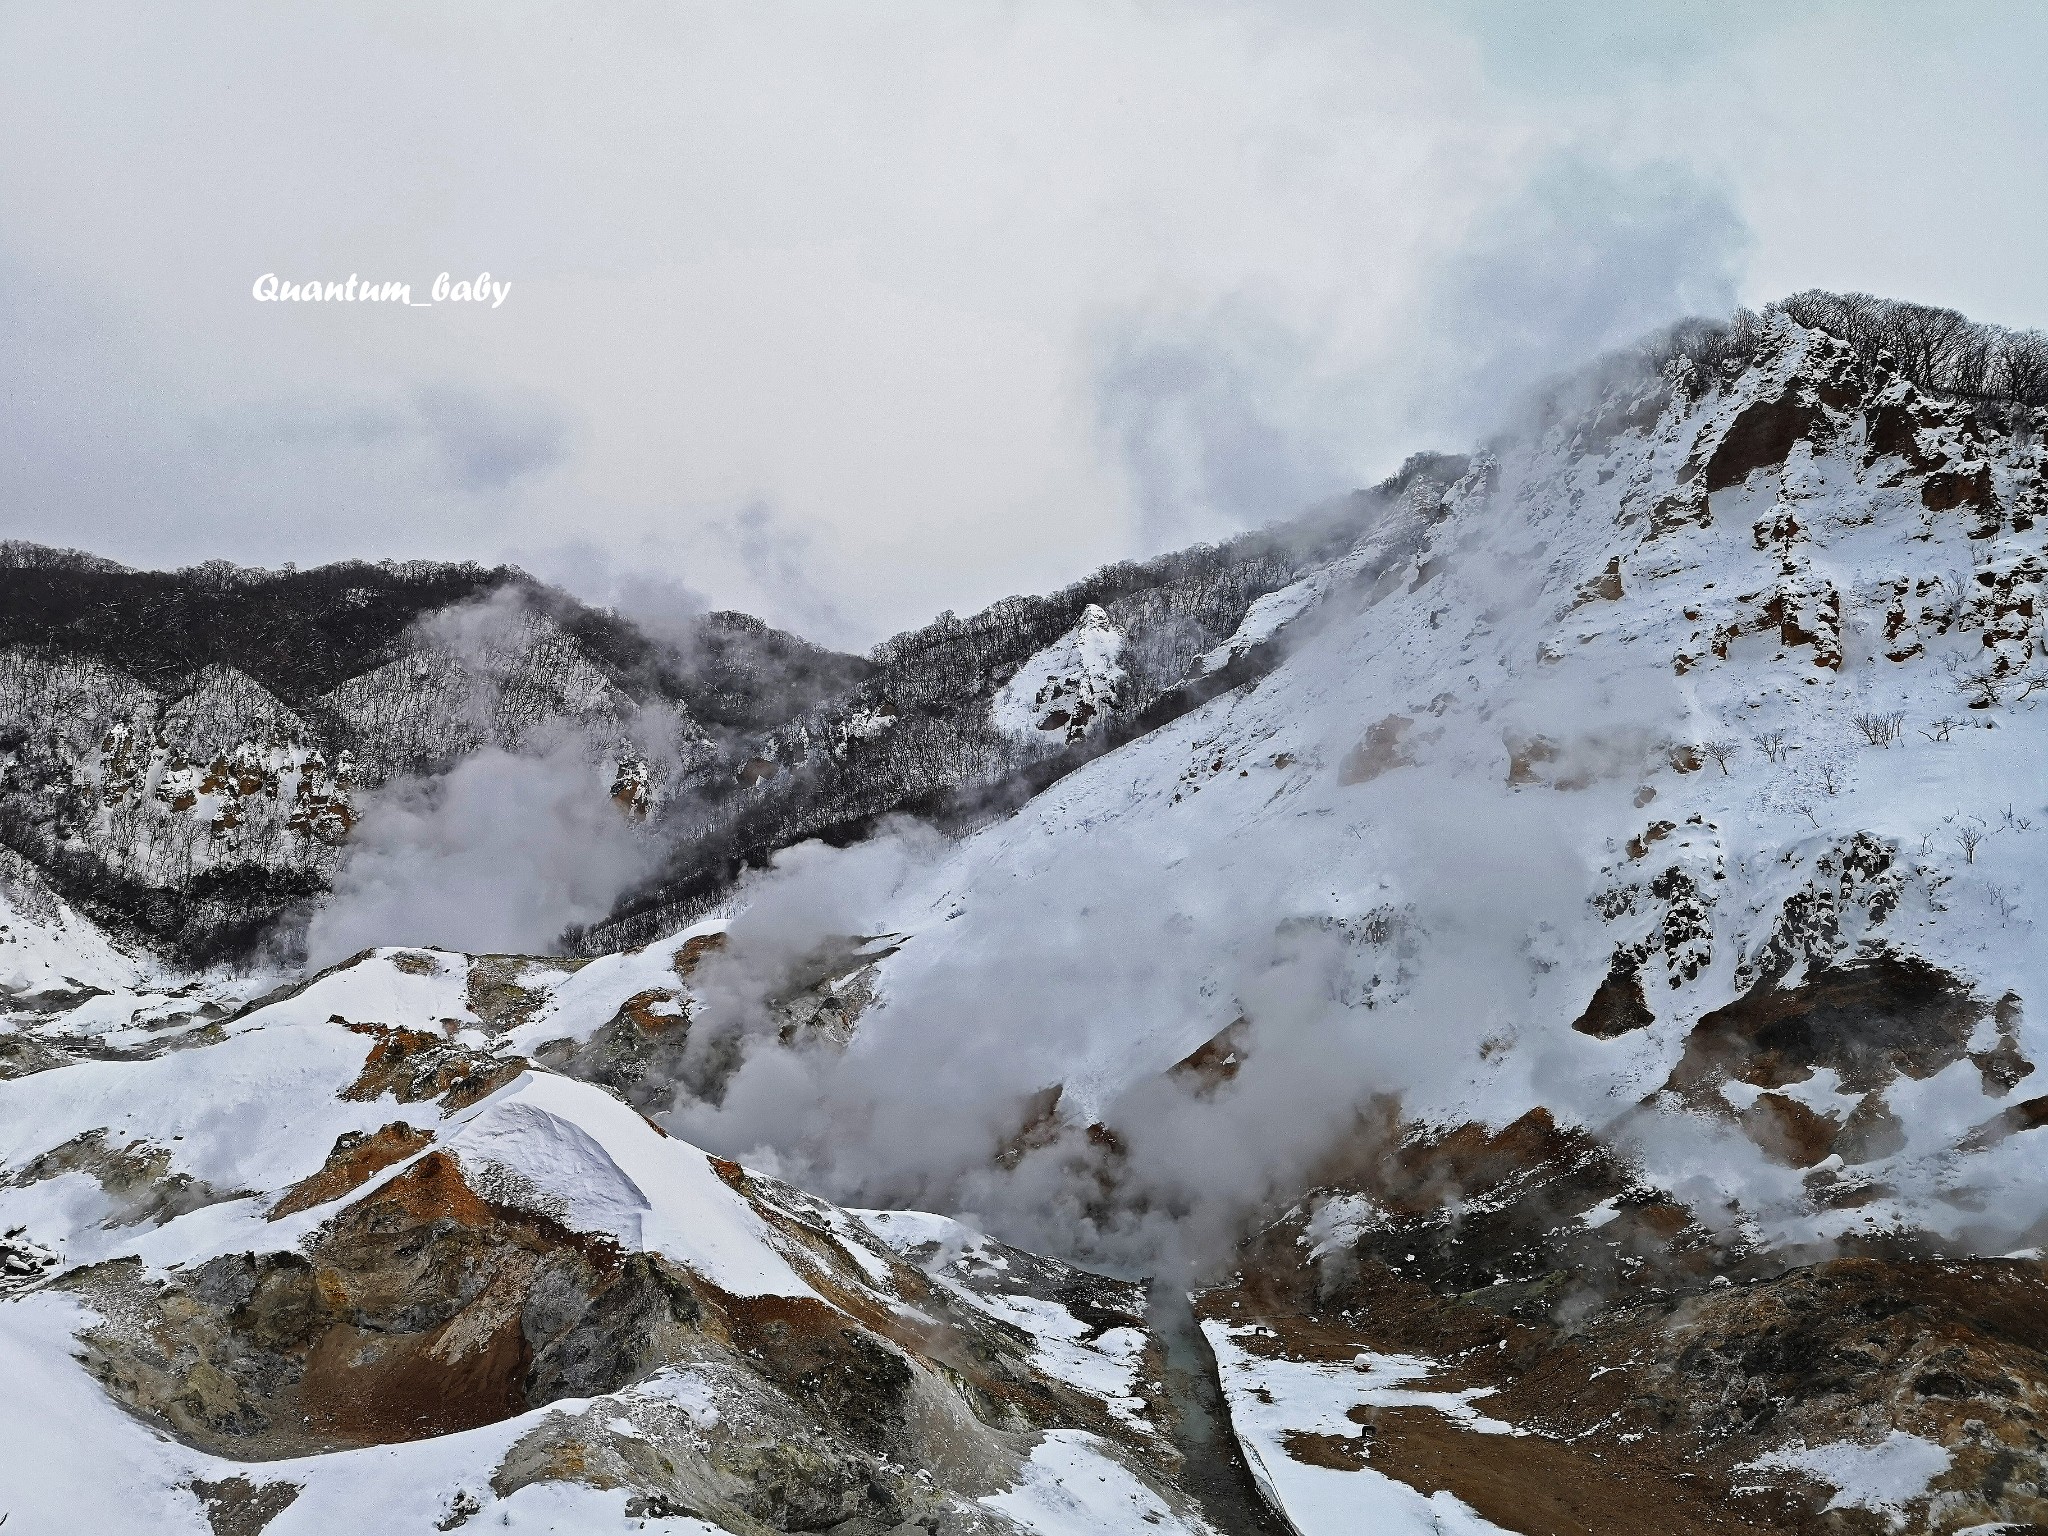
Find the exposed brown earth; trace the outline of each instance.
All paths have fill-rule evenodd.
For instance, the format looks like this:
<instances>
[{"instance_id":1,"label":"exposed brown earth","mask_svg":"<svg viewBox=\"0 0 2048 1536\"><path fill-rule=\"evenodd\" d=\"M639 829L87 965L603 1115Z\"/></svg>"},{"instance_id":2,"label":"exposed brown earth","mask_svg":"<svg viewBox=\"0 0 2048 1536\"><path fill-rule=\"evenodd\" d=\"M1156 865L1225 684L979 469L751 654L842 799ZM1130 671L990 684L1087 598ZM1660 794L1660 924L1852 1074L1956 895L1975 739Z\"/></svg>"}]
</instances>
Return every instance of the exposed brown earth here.
<instances>
[{"instance_id":1,"label":"exposed brown earth","mask_svg":"<svg viewBox=\"0 0 2048 1536\"><path fill-rule=\"evenodd\" d=\"M908 1262L849 1253L827 1207L728 1163L717 1170L787 1240L783 1248L818 1296L736 1296L656 1254L634 1253L483 1193L450 1152L432 1150L330 1220L298 1252L228 1255L157 1280L130 1260L101 1264L64 1278L105 1320L84 1336L86 1364L116 1398L200 1449L248 1461L420 1438L488 1424L558 1400L613 1393L667 1366L685 1366L727 1383L714 1433L675 1419L680 1409L660 1398L543 1420L511 1449L493 1483L501 1497L534 1480L564 1478L631 1490L643 1513L695 1511L736 1531L887 1530L1008 1484L1040 1430L1081 1427L1169 1477L1178 1455L1161 1436L1133 1426L1100 1399L1039 1371L1030 1333L961 1302ZM1092 1335L1145 1324L1140 1290L1009 1249L998 1266L954 1282L1034 1295L1068 1309ZM426 1139L397 1124L372 1137L345 1138L326 1168L294 1189L305 1204ZM232 1480L206 1494L219 1530L256 1531L291 1484L241 1487ZM619 1430L621 1412L663 1429L654 1441Z\"/></svg>"},{"instance_id":2,"label":"exposed brown earth","mask_svg":"<svg viewBox=\"0 0 2048 1536\"><path fill-rule=\"evenodd\" d=\"M1428 1408L1357 1408L1360 1438L1302 1437L1287 1444L1302 1459L1328 1467L1356 1460L1425 1491L1447 1489L1511 1531L1578 1536L1639 1531L1877 1533L1889 1522L1864 1510L1825 1510L1825 1486L1747 1465L1776 1447L1879 1438L1895 1426L1948 1448L1954 1466L1936 1480L1940 1517L1916 1517L1914 1529L1951 1531L1975 1524L2048 1518L2048 1266L2025 1260L1946 1262L1903 1254L1790 1266L1726 1251L1713 1269L1756 1276L1735 1283L1684 1270L1689 1223L1665 1202L1668 1256L1654 1254L1655 1222L1617 1237L1644 1261L1597 1269L1575 1262L1585 1238L1604 1239L1617 1222L1589 1233L1557 1218L1600 1185L1597 1164L1570 1135L1529 1119L1494 1136L1468 1131L1392 1154L1405 1171L1389 1182L1393 1224L1362 1234L1349 1250L1309 1261L1294 1217L1248 1247L1238 1280L1201 1298L1204 1316L1267 1329L1238 1337L1253 1354L1339 1364L1368 1349L1442 1361L1430 1389L1489 1388L1484 1412L1524 1433L1481 1435ZM1440 1217L1414 1214L1440 1155L1438 1190L1484 1211L1488 1193L1507 1202L1482 1231L1447 1241ZM1474 1287L1482 1260L1503 1273Z\"/></svg>"},{"instance_id":3,"label":"exposed brown earth","mask_svg":"<svg viewBox=\"0 0 2048 1536\"><path fill-rule=\"evenodd\" d=\"M1415 724L1412 719L1399 715L1389 715L1369 727L1361 741L1344 757L1339 768L1339 783L1351 785L1369 782L1394 768L1413 764L1414 759L1403 745L1402 737Z\"/></svg>"},{"instance_id":4,"label":"exposed brown earth","mask_svg":"<svg viewBox=\"0 0 2048 1536\"><path fill-rule=\"evenodd\" d=\"M686 941L677 949L672 965L679 979L688 980L706 956L724 950L728 945L728 936L724 931L694 936Z\"/></svg>"},{"instance_id":5,"label":"exposed brown earth","mask_svg":"<svg viewBox=\"0 0 2048 1536\"><path fill-rule=\"evenodd\" d=\"M1806 1078L1817 1067L1833 1068L1849 1092L1874 1092L1900 1077L1926 1078L1963 1057L1976 1024L1991 1009L1955 978L1916 957L1877 948L1840 965L1817 965L1796 987L1763 981L1735 1001L1702 1017L1666 1087L1688 1099L1728 1078L1775 1089Z\"/></svg>"},{"instance_id":6,"label":"exposed brown earth","mask_svg":"<svg viewBox=\"0 0 2048 1536\"><path fill-rule=\"evenodd\" d=\"M1210 1094L1237 1077L1249 1046L1250 1024L1245 1018L1239 1017L1170 1069L1169 1076L1198 1096Z\"/></svg>"},{"instance_id":7,"label":"exposed brown earth","mask_svg":"<svg viewBox=\"0 0 2048 1536\"><path fill-rule=\"evenodd\" d=\"M469 958L465 996L470 1009L489 1031L504 1031L524 1023L547 1001L548 993L544 987L523 985L530 973L539 970L561 974L579 969L588 961L570 958L539 959L515 955L478 955Z\"/></svg>"},{"instance_id":8,"label":"exposed brown earth","mask_svg":"<svg viewBox=\"0 0 2048 1536\"><path fill-rule=\"evenodd\" d=\"M299 1485L285 1481L257 1485L244 1477L237 1476L213 1481L195 1480L191 1485L192 1491L201 1501L214 1536L257 1536L269 1522L295 1501L300 1491Z\"/></svg>"},{"instance_id":9,"label":"exposed brown earth","mask_svg":"<svg viewBox=\"0 0 2048 1536\"><path fill-rule=\"evenodd\" d=\"M1796 383L1781 398L1755 401L1743 409L1732 422L1705 464L1705 487L1708 493L1738 485L1757 469L1783 464L1795 443L1806 439L1826 420L1816 404L1801 398Z\"/></svg>"},{"instance_id":10,"label":"exposed brown earth","mask_svg":"<svg viewBox=\"0 0 2048 1536\"><path fill-rule=\"evenodd\" d=\"M1573 1023L1573 1030L1602 1039L1612 1039L1648 1026L1656 1021L1648 1006L1636 966L1625 957L1618 958L1593 995L1585 1010Z\"/></svg>"},{"instance_id":11,"label":"exposed brown earth","mask_svg":"<svg viewBox=\"0 0 2048 1536\"><path fill-rule=\"evenodd\" d=\"M389 1166L404 1160L432 1143L434 1134L401 1121L390 1123L374 1133L348 1132L339 1137L321 1169L290 1187L271 1210L268 1219L275 1220L343 1197Z\"/></svg>"}]
</instances>

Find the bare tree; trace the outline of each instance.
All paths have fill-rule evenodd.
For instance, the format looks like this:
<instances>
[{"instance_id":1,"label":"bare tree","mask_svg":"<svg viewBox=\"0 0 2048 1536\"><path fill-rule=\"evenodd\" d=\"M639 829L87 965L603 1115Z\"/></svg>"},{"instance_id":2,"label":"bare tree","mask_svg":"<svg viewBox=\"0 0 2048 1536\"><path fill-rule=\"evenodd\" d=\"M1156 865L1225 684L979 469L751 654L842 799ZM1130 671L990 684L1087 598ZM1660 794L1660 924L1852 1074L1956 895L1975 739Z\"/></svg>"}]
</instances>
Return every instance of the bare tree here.
<instances>
[{"instance_id":1,"label":"bare tree","mask_svg":"<svg viewBox=\"0 0 2048 1536\"><path fill-rule=\"evenodd\" d=\"M1961 722L1953 717L1944 716L1932 722L1931 727L1920 732L1932 742L1945 743L1949 741L1952 732Z\"/></svg>"},{"instance_id":2,"label":"bare tree","mask_svg":"<svg viewBox=\"0 0 2048 1536\"><path fill-rule=\"evenodd\" d=\"M1852 721L1862 733L1868 743L1888 749L1890 743L1901 736L1903 724L1903 712L1876 713L1871 712L1852 715Z\"/></svg>"},{"instance_id":3,"label":"bare tree","mask_svg":"<svg viewBox=\"0 0 2048 1536\"><path fill-rule=\"evenodd\" d=\"M1998 336L1987 327L1970 329L1957 339L1950 351L1948 367L1948 387L1960 394L1975 397L1983 397L1993 372Z\"/></svg>"},{"instance_id":4,"label":"bare tree","mask_svg":"<svg viewBox=\"0 0 2048 1536\"><path fill-rule=\"evenodd\" d=\"M1956 840L1966 857L1966 862L1974 864L1978 848L1989 834L1982 825L1967 822L1957 827L1955 834Z\"/></svg>"},{"instance_id":5,"label":"bare tree","mask_svg":"<svg viewBox=\"0 0 2048 1536\"><path fill-rule=\"evenodd\" d=\"M1999 351L1996 384L1997 392L2022 405L2037 406L2048 404L2048 336L2038 330L2006 335Z\"/></svg>"},{"instance_id":6,"label":"bare tree","mask_svg":"<svg viewBox=\"0 0 2048 1536\"><path fill-rule=\"evenodd\" d=\"M1957 310L1902 302L1891 309L1888 328L1891 348L1910 377L1936 388L1955 389L1954 370L1958 354L1969 338L1971 323Z\"/></svg>"},{"instance_id":7,"label":"bare tree","mask_svg":"<svg viewBox=\"0 0 2048 1536\"><path fill-rule=\"evenodd\" d=\"M1777 764L1783 763L1789 750L1786 731L1781 728L1753 735L1752 741L1771 763Z\"/></svg>"},{"instance_id":8,"label":"bare tree","mask_svg":"<svg viewBox=\"0 0 2048 1536\"><path fill-rule=\"evenodd\" d=\"M1724 776L1728 775L1728 763L1738 750L1738 744L1732 739L1711 740L1703 744L1702 751L1718 764Z\"/></svg>"},{"instance_id":9,"label":"bare tree","mask_svg":"<svg viewBox=\"0 0 2048 1536\"><path fill-rule=\"evenodd\" d=\"M2048 405L2048 338L2038 331L2016 332L1969 320L1956 311L1879 298L1865 293L1841 294L1814 290L1794 295L1775 306L1798 323L1822 329L1846 341L1866 368L1885 354L1919 386L1981 400L2010 401L2023 406Z\"/></svg>"},{"instance_id":10,"label":"bare tree","mask_svg":"<svg viewBox=\"0 0 2048 1536\"><path fill-rule=\"evenodd\" d=\"M1817 765L1815 770L1818 783L1830 797L1838 795L1842 786L1841 768L1833 762L1823 761Z\"/></svg>"},{"instance_id":11,"label":"bare tree","mask_svg":"<svg viewBox=\"0 0 2048 1536\"><path fill-rule=\"evenodd\" d=\"M2002 689L2010 679L2000 678L1989 666L1972 672L1963 657L1949 652L1942 660L1943 669L1961 690L1970 696L1970 708L1989 708L1999 703Z\"/></svg>"},{"instance_id":12,"label":"bare tree","mask_svg":"<svg viewBox=\"0 0 2048 1536\"><path fill-rule=\"evenodd\" d=\"M1961 619L1969 588L1966 578L1958 571L1950 571L1932 578L1944 604L1940 614L1944 629ZM1945 667L1953 659L1960 666L1960 659L1951 657L1944 660Z\"/></svg>"},{"instance_id":13,"label":"bare tree","mask_svg":"<svg viewBox=\"0 0 2048 1536\"><path fill-rule=\"evenodd\" d=\"M1988 669L1965 675L1959 679L1962 686L1971 696L1969 705L1973 708L1992 708L2001 702L2001 691L2006 681Z\"/></svg>"}]
</instances>

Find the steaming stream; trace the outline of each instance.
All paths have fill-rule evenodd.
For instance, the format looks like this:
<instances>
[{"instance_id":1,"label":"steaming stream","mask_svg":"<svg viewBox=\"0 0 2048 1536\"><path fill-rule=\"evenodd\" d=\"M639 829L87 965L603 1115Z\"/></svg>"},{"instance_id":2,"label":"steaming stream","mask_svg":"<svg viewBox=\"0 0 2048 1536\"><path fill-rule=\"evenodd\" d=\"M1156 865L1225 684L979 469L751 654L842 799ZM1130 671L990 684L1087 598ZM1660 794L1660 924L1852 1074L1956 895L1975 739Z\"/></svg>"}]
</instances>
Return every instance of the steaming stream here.
<instances>
[{"instance_id":1,"label":"steaming stream","mask_svg":"<svg viewBox=\"0 0 2048 1536\"><path fill-rule=\"evenodd\" d=\"M1156 1281L1148 1288L1147 1323L1164 1348L1166 1365L1163 1375L1166 1403L1162 1419L1187 1463L1183 1486L1198 1499L1207 1518L1229 1536L1295 1536L1294 1525L1267 1503L1258 1491L1229 1422L1213 1353L1200 1331L1186 1293L1176 1285Z\"/></svg>"}]
</instances>

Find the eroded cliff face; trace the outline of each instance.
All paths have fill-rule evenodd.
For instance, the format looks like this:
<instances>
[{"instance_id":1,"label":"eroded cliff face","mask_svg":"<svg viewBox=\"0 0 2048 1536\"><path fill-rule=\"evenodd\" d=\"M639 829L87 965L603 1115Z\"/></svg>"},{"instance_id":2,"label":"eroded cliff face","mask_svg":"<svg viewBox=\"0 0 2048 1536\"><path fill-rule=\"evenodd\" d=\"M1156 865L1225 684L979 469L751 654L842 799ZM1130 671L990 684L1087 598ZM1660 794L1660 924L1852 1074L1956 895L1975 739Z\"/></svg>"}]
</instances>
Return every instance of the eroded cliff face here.
<instances>
[{"instance_id":1,"label":"eroded cliff face","mask_svg":"<svg viewBox=\"0 0 2048 1536\"><path fill-rule=\"evenodd\" d=\"M1246 1246L1200 1303L1240 1425L1304 1530L1337 1530L1359 1479L1392 1478L1417 1519L1431 1493L1503 1530L2026 1530L2048 1518L2042 1202L2031 1197L2036 1039L2024 1009L2042 986L2027 937L2045 866L2033 848L2037 792L2018 765L2038 750L2031 702L2045 669L2036 593L2043 486L2038 412L1942 402L1827 336L1779 321L1741 376L1664 402L1651 424L1591 457L1570 425L1536 451L1515 505L1569 509L1578 528L1550 524L1585 574L1537 647L1537 667L1561 677L1629 649L1682 680L1669 738L1634 744L1563 719L1505 737L1518 793L1607 798L1554 813L1587 826L1582 942L1544 936L1541 969L1571 971L1582 1009L1541 981L1500 1047L1525 1049L1566 1023L1589 1042L1568 1052L1605 1090L1596 1095L1524 1087L1466 1124L1446 1095L1389 1094L1322 1155L1308 1196Z\"/></svg>"},{"instance_id":2,"label":"eroded cliff face","mask_svg":"<svg viewBox=\"0 0 2048 1536\"><path fill-rule=\"evenodd\" d=\"M282 914L326 892L376 794L403 781L428 786L484 749L583 763L593 805L609 799L630 822L659 821L681 781L719 755L713 743L767 728L861 674L863 666L736 615L703 615L687 643L650 640L626 622L510 572L464 567L335 567L301 574L210 568L178 573L133 573L53 552L10 547L0 578L12 603L0 652L0 835L98 918L187 963L248 957Z\"/></svg>"}]
</instances>

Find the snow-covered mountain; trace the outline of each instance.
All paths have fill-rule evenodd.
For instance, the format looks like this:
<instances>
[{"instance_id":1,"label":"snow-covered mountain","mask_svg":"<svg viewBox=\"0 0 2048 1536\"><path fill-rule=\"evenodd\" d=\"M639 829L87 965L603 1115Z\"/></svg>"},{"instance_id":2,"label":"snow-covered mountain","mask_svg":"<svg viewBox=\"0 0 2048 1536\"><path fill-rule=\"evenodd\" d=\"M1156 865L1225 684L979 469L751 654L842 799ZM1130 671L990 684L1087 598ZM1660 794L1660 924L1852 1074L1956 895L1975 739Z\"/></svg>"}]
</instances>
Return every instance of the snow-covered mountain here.
<instances>
[{"instance_id":1,"label":"snow-covered mountain","mask_svg":"<svg viewBox=\"0 0 2048 1536\"><path fill-rule=\"evenodd\" d=\"M7 931L17 973L65 953L63 983L15 998L0 1064L0 1336L5 1514L28 1531L450 1530L465 1523L573 1531L1214 1530L1180 1485L1184 1454L1142 1288L1006 1248L940 1215L845 1211L670 1137L611 1092L528 1059L618 1058L689 1030L693 973L715 932L589 963L383 950L253 1001L166 981L97 939L61 902L35 913L10 894Z\"/></svg>"},{"instance_id":2,"label":"snow-covered mountain","mask_svg":"<svg viewBox=\"0 0 2048 1536\"><path fill-rule=\"evenodd\" d=\"M1730 327L1695 327L1555 390L1523 430L1390 483L1343 539L1262 592L1235 588L1236 634L1186 630L1162 686L1160 628L1081 601L1006 636L947 709L1036 733L1069 696L1098 706L1049 788L959 839L891 826L853 847L797 846L741 886L735 912L590 961L385 948L267 995L123 950L18 860L1 869L0 1203L5 1494L23 1527L262 1532L476 1526L703 1531L1803 1532L2023 1530L2048 1524L2048 1109L2035 918L2048 884L2042 581L2048 570L2047 410L1893 349L1855 306L1805 299ZM809 718L805 761L845 763L920 726L910 697L865 696L869 680ZM994 631L952 621L917 642L958 659ZM795 747L753 789L796 781Z\"/></svg>"},{"instance_id":3,"label":"snow-covered mountain","mask_svg":"<svg viewBox=\"0 0 2048 1536\"><path fill-rule=\"evenodd\" d=\"M1302 1531L1347 1530L1382 1508L1388 1529L1799 1529L1960 1528L2048 1515L2036 1414L2048 1373L2038 1015L2047 979L2031 928L2048 878L2043 645L2042 411L1933 394L1882 355L1774 313L1706 368L1683 354L1561 394L1545 423L1497 444L1444 493L1409 498L1350 553L1254 610L1245 640L1290 645L1278 670L1096 761L877 897L863 930L897 934L848 1048L796 1051L742 1018L745 1058L716 1107L683 1105L669 1123L720 1146L775 1149L788 1175L844 1198L972 1210L1011 1240L1125 1265L1190 1262L1247 1449Z\"/></svg>"}]
</instances>

